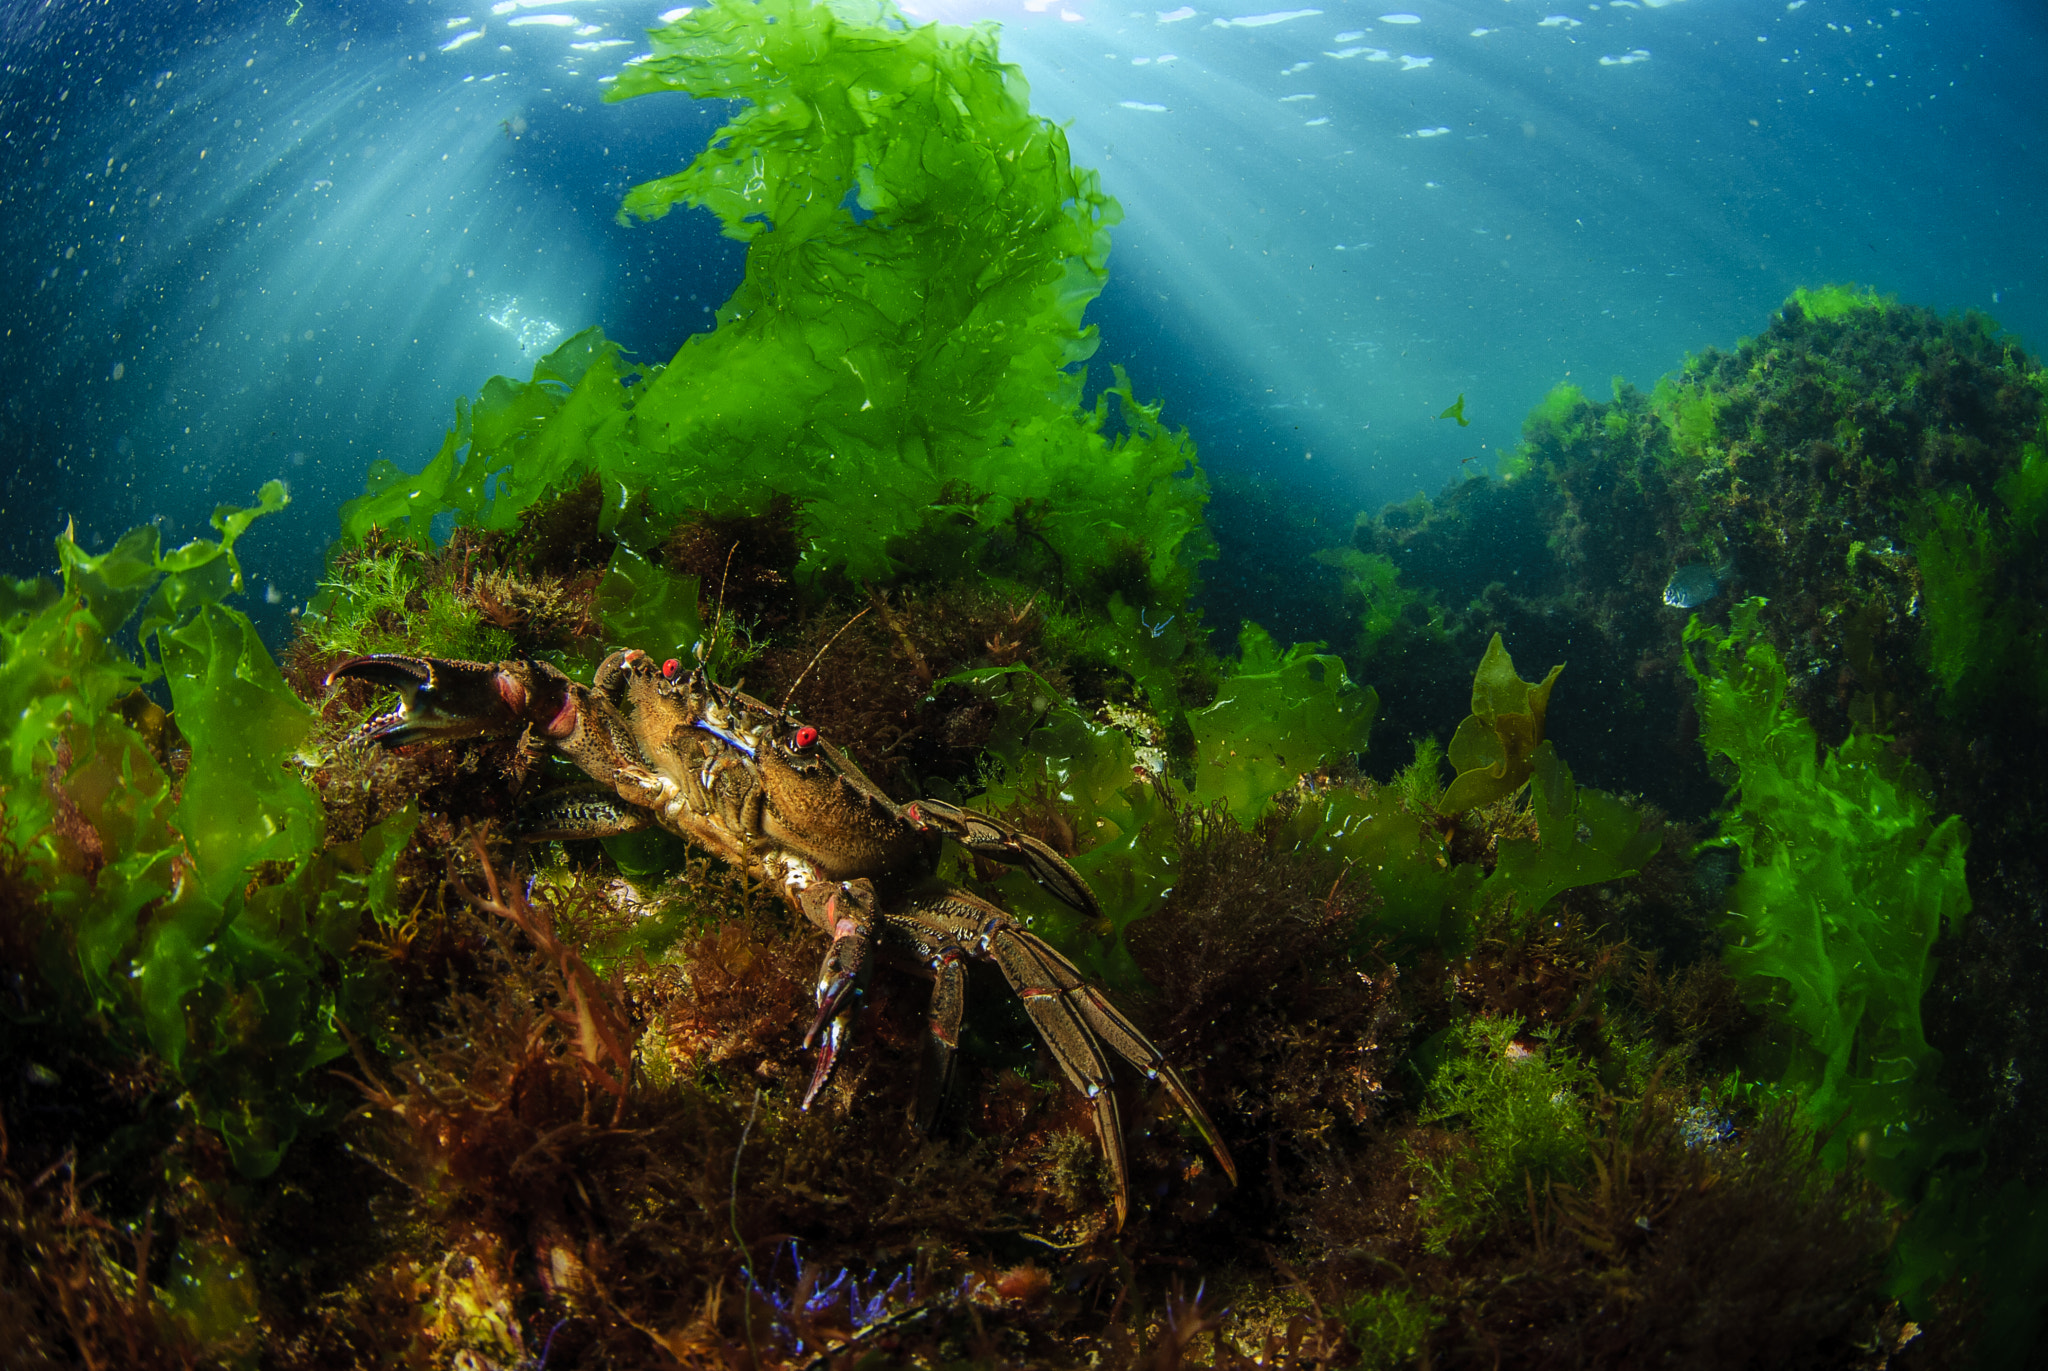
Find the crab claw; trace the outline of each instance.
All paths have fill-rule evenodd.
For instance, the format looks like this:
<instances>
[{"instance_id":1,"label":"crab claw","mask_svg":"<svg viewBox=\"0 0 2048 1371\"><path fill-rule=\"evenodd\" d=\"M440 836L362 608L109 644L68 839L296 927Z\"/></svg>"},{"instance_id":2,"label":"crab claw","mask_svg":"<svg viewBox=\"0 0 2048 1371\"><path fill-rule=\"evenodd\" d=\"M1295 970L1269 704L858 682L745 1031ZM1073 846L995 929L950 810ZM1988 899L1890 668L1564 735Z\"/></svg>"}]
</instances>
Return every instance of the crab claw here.
<instances>
[{"instance_id":1,"label":"crab claw","mask_svg":"<svg viewBox=\"0 0 2048 1371\"><path fill-rule=\"evenodd\" d=\"M578 705L569 679L547 663L519 660L490 663L388 654L353 657L336 666L325 679L328 689L344 676L398 689L399 704L367 720L356 736L363 741L398 747L420 741L443 741L477 735L515 733L532 725L551 738L562 738L575 729Z\"/></svg>"},{"instance_id":2,"label":"crab claw","mask_svg":"<svg viewBox=\"0 0 2048 1371\"><path fill-rule=\"evenodd\" d=\"M835 935L823 961L816 987L817 1014L804 1039L804 1048L818 1044L818 1058L801 1106L806 1110L831 1077L841 1048L849 1038L861 991L865 985L875 933L875 895L870 883L865 879L826 888L812 887L801 897L805 903L822 905L811 916Z\"/></svg>"}]
</instances>

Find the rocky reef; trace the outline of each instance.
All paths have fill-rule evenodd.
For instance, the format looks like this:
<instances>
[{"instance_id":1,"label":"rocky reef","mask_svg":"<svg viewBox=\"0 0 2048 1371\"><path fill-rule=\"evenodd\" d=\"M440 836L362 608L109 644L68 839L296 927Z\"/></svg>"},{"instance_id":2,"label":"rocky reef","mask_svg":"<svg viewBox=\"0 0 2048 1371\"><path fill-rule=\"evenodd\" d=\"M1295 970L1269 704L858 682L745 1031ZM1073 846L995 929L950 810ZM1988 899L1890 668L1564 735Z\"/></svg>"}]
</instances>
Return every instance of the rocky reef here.
<instances>
[{"instance_id":1,"label":"rocky reef","mask_svg":"<svg viewBox=\"0 0 2048 1371\"><path fill-rule=\"evenodd\" d=\"M1555 392L1502 473L1365 517L1284 612L1345 631L1327 644L1205 621L1197 593L1213 539L1193 444L1121 378L1084 404L1085 327L1116 211L997 57L992 37L784 0L720 0L673 23L618 88L735 99L733 122L687 170L631 193L627 212L705 207L749 247L746 285L669 364L632 359L594 330L479 393L419 474L380 463L343 516L321 591L275 656L237 609L240 534L285 500L277 485L178 550L144 528L96 556L59 539L60 578L1 583L0 1361L95 1366L1952 1366L2024 1364L2043 1259L2023 974L2042 957L2030 829L2041 721L2037 532L2048 491L2040 367L1994 329L1837 288L1800 294L1757 339L1606 404ZM1119 1082L1133 1178L1122 1224L1092 1118L998 975L975 967L955 1087L932 1134L913 1129L929 986L883 968L838 1076L803 1110L821 938L749 874L665 834L524 842L521 812L576 773L531 732L382 749L362 729L389 699L332 669L364 652L545 662L581 680L621 645L702 667L818 728L892 796L973 804L1061 853L1100 897L1099 920L956 848L939 874L1012 911L1114 997L1182 1070L1236 1159L1236 1184L1156 1084Z\"/></svg>"}]
</instances>

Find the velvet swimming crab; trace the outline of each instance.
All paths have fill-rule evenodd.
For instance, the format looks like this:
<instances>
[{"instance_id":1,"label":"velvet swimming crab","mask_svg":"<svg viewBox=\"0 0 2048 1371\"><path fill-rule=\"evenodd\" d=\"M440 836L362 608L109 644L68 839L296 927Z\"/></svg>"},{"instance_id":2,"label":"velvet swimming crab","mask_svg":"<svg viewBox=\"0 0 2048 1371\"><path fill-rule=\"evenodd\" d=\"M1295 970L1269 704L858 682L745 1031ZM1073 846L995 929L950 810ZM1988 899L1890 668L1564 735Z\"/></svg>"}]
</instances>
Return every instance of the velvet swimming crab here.
<instances>
[{"instance_id":1,"label":"velvet swimming crab","mask_svg":"<svg viewBox=\"0 0 2048 1371\"><path fill-rule=\"evenodd\" d=\"M1046 843L997 818L928 798L899 805L811 725L670 660L660 664L631 649L606 657L587 688L540 660L474 662L392 655L353 657L329 673L397 688L399 703L365 723L360 736L387 746L530 731L587 774L592 783L547 795L521 812L522 838L601 837L658 825L763 878L812 924L832 937L815 987L816 1013L804 1042L818 1051L803 1103L807 1109L829 1079L850 1032L871 967L878 958L928 976L933 982L915 1120L926 1133L936 1128L954 1073L970 958L994 962L1014 990L1069 1083L1091 1101L1121 1227L1128 1210L1128 1165L1110 1061L1116 1056L1162 1084L1234 1182L1234 1163L1204 1109L1160 1050L1060 953L998 906L934 876L938 846L950 837L978 856L1022 868L1059 900L1094 919L1101 916L1095 897L1079 873Z\"/></svg>"}]
</instances>

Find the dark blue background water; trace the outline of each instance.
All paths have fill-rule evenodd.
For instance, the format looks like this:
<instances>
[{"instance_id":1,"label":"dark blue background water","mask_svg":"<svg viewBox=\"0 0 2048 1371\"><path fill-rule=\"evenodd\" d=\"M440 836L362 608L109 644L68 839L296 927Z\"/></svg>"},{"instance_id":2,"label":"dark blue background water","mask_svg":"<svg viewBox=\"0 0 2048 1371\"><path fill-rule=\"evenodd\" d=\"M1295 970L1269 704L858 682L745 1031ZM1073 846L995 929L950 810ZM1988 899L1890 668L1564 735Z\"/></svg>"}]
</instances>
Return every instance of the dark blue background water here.
<instances>
[{"instance_id":1,"label":"dark blue background water","mask_svg":"<svg viewBox=\"0 0 2048 1371\"><path fill-rule=\"evenodd\" d=\"M2048 27L2035 4L1493 0L1398 5L1335 0L1302 11L1130 9L1086 0L922 6L923 18L1003 20L1006 53L1124 208L1108 290L1091 314L1113 359L1192 430L1212 470L1266 475L1302 488L1341 530L1356 510L1437 486L1513 443L1526 410L1562 378L1601 398L1615 374L1646 386L1690 351L1755 332L1794 286L1852 279L1940 309L1985 309L2038 348L2048 336L2043 274ZM378 455L416 469L435 449L457 398L592 322L646 356L669 356L737 281L740 254L695 214L626 229L611 221L621 191L686 162L723 113L678 97L603 105L601 79L638 50L658 7L617 4L282 3L238 5L22 4L0 6L0 250L6 406L0 413L0 566L19 574L50 568L50 540L71 517L89 546L153 518L173 543L202 531L211 509L283 476L296 503L246 540L254 612L275 632L313 589L335 514ZM1433 419L1462 392L1470 428Z\"/></svg>"}]
</instances>

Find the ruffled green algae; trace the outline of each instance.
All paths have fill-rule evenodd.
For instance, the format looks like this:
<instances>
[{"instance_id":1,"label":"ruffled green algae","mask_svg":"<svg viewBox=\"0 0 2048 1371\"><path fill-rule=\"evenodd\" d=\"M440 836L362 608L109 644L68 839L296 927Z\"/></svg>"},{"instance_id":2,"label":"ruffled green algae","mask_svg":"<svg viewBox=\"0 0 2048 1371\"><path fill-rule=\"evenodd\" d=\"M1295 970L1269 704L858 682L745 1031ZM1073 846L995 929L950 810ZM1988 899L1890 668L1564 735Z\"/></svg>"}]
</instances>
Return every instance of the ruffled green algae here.
<instances>
[{"instance_id":1,"label":"ruffled green algae","mask_svg":"<svg viewBox=\"0 0 2048 1371\"><path fill-rule=\"evenodd\" d=\"M61 588L8 620L0 681L14 725L5 811L7 834L58 919L48 927L42 970L60 985L75 985L130 1043L161 1058L246 1174L267 1175L302 1126L335 1110L330 1093L308 1087L307 1074L345 1050L334 1017L361 1011L376 979L374 968L348 959L364 910L393 915L393 865L415 818L398 814L356 842L322 850L323 814L298 757L312 722L245 616L219 601L242 586L233 544L250 523L287 502L281 484L270 483L250 510L224 506L212 518L219 537L160 554L154 528L136 530L96 557L60 538ZM174 706L176 748L159 712L134 692L160 681ZM143 656L131 660L114 643L131 621Z\"/></svg>"},{"instance_id":2,"label":"ruffled green algae","mask_svg":"<svg viewBox=\"0 0 2048 1371\"><path fill-rule=\"evenodd\" d=\"M1938 1083L1940 1055L1926 1039L1921 1008L1934 984L1936 941L1953 936L1972 903L1964 867L1969 831L1956 814L1937 819L1926 777L1889 750L1889 739L1856 732L1838 748L1821 747L1810 724L1787 705L1788 683L1776 652L1760 639L1761 603L1738 605L1726 634L1693 621L1686 633L1702 649L1691 669L1701 692L1702 742L1732 765L1737 784L1719 841L1741 852L1744 867L1731 892L1725 962L1766 1008L1779 1033L1753 1064L1761 1079L1827 1127L1832 1165L1851 1157L1910 1210L1892 1262L1891 1283L1914 1313L1926 1316L1942 1295L1964 1285L1987 1316L1978 1346L1984 1365L2012 1365L2041 1323L2038 1281L2048 1262L2038 1224L2048 1193L2013 1180L1994 1190L1985 1184L1980 1134Z\"/></svg>"},{"instance_id":3,"label":"ruffled green algae","mask_svg":"<svg viewBox=\"0 0 2048 1371\"><path fill-rule=\"evenodd\" d=\"M1939 1056L1924 1038L1920 1007L1934 979L1933 949L1945 930L1952 935L1972 905L1964 873L1969 831L1957 815L1937 819L1921 777L1887 750L1885 738L1856 734L1838 748L1822 748L1810 724L1787 704L1788 682L1776 651L1759 639L1760 601L1740 605L1726 634L1693 620L1687 640L1701 645L1703 662L1688 662L1699 687L1703 746L1733 765L1738 789L1718 840L1742 853L1743 868L1730 900L1731 942L1722 955L1737 977L1753 985L1796 1035L1776 1080L1798 1094L1816 1119L1835 1125L1834 1148L1854 1150L1900 1195L1949 1148L1968 1143L1933 1085Z\"/></svg>"},{"instance_id":4,"label":"ruffled green algae","mask_svg":"<svg viewBox=\"0 0 2048 1371\"><path fill-rule=\"evenodd\" d=\"M776 493L808 506L801 571L880 579L916 567L954 569L963 555L1083 589L1126 548L1141 549L1142 608L1174 614L1209 543L1201 515L1206 490L1185 436L1169 430L1121 376L1086 408L1078 369L1096 343L1081 314L1106 280L1107 230L1119 215L1093 173L1072 168L1063 132L1029 112L1022 77L998 60L993 30L900 26L877 9L780 1L710 5L655 33L655 56L625 68L609 99L672 91L745 103L687 170L630 191L624 212L651 219L680 204L708 208L748 249L745 279L709 334L694 336L667 365L632 365L595 329L563 343L524 383L497 377L459 416L441 451L418 477L381 463L342 519L350 538L377 526L420 539L443 510L478 528L506 529L542 496L595 474L605 489L606 532L631 523L641 503L665 524L691 508L761 510Z\"/></svg>"}]
</instances>

